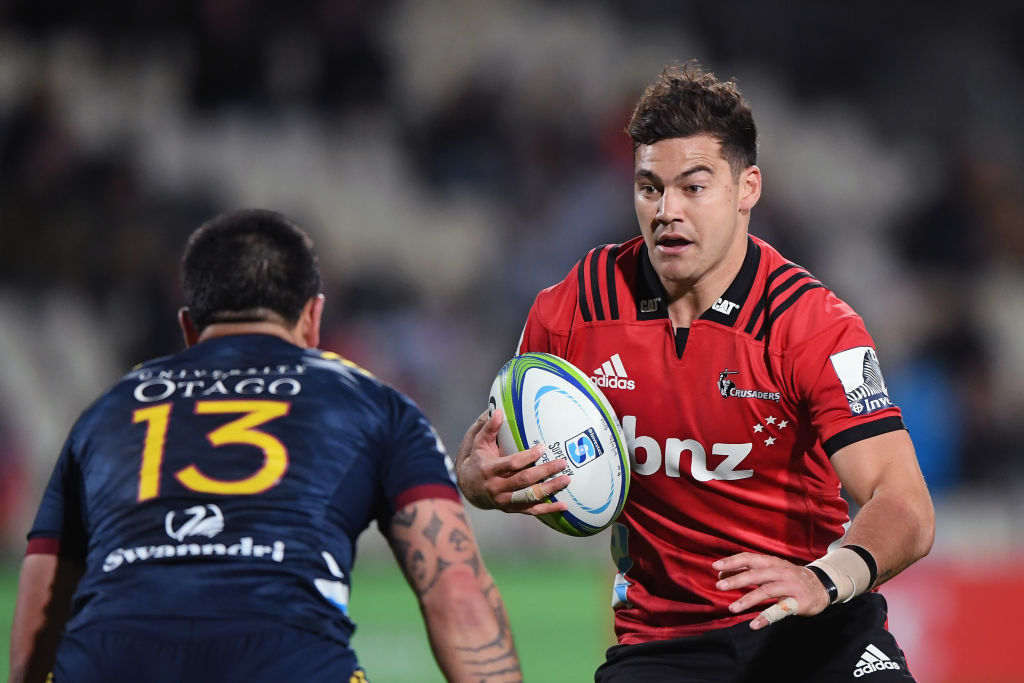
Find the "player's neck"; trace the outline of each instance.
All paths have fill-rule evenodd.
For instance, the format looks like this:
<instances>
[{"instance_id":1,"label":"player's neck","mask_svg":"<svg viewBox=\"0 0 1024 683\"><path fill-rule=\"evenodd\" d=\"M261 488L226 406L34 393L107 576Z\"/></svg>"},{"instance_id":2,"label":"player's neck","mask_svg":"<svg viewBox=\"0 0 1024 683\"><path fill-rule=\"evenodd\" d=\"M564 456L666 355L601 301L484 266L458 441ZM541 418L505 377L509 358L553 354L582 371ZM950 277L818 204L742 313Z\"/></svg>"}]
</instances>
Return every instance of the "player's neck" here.
<instances>
[{"instance_id":1,"label":"player's neck","mask_svg":"<svg viewBox=\"0 0 1024 683\"><path fill-rule=\"evenodd\" d=\"M305 346L296 329L290 329L278 323L266 321L251 321L247 322L224 322L211 324L204 328L197 341L202 342L210 339L234 335L251 334L263 334L277 337L298 346Z\"/></svg>"},{"instance_id":2,"label":"player's neck","mask_svg":"<svg viewBox=\"0 0 1024 683\"><path fill-rule=\"evenodd\" d=\"M675 328L688 327L714 304L726 291L739 273L746 255L746 241L745 237L741 245L734 247L720 264L706 273L699 280L673 283L662 282L668 296L667 309L670 320Z\"/></svg>"}]
</instances>

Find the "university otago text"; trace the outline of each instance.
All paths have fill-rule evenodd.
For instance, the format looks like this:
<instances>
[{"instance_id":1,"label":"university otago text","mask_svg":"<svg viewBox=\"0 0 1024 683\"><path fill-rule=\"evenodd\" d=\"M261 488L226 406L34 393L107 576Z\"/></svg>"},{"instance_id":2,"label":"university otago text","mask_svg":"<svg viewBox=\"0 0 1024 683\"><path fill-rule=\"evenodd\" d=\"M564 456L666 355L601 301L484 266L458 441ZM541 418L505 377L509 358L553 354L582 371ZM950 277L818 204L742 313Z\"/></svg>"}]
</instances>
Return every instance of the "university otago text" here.
<instances>
[{"instance_id":1,"label":"university otago text","mask_svg":"<svg viewBox=\"0 0 1024 683\"><path fill-rule=\"evenodd\" d=\"M190 369L153 371L144 369L137 373L138 384L132 394L136 400L143 403L157 402L176 396L185 398L236 395L263 395L294 396L301 392L302 386L299 379L289 375L303 375L307 369L303 364L237 369Z\"/></svg>"}]
</instances>

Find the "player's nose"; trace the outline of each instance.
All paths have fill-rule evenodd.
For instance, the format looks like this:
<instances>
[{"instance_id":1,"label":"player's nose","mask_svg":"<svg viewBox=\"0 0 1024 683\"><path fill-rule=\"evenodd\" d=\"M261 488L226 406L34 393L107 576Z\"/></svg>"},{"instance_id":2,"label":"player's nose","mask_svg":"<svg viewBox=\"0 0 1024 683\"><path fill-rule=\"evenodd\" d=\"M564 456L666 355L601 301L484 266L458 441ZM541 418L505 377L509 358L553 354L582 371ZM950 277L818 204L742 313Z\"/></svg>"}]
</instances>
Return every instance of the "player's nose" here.
<instances>
[{"instance_id":1,"label":"player's nose","mask_svg":"<svg viewBox=\"0 0 1024 683\"><path fill-rule=\"evenodd\" d=\"M660 222L665 223L683 220L684 216L683 207L683 199L680 193L668 187L663 193L659 201L655 218Z\"/></svg>"}]
</instances>

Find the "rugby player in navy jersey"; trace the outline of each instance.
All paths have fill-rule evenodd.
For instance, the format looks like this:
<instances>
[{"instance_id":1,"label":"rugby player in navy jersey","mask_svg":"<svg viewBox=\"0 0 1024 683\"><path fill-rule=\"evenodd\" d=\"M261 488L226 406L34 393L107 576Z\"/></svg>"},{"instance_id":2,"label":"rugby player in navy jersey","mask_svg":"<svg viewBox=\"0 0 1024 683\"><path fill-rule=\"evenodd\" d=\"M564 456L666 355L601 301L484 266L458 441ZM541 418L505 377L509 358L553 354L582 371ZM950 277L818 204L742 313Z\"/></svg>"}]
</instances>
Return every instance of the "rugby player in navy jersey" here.
<instances>
[{"instance_id":1,"label":"rugby player in navy jersey","mask_svg":"<svg viewBox=\"0 0 1024 683\"><path fill-rule=\"evenodd\" d=\"M610 535L615 573L613 602L617 639L595 676L597 682L654 681L898 681L913 680L902 651L887 628L886 602L875 588L928 553L934 538L934 510L900 411L887 394L874 343L859 316L813 276L747 230L762 188L753 116L735 85L690 64L669 66L639 99L627 129L634 147L634 202L641 234L625 243L592 248L561 282L540 292L529 312L517 352L553 352L593 375L620 418L633 462L629 498ZM566 486L568 475L547 479L568 465L543 455L541 446L501 459L495 440L502 415L482 415L466 434L455 464L461 490L476 506L537 515L564 509L564 503L543 500ZM841 488L861 507L852 522Z\"/></svg>"},{"instance_id":2,"label":"rugby player in navy jersey","mask_svg":"<svg viewBox=\"0 0 1024 683\"><path fill-rule=\"evenodd\" d=\"M181 264L185 304L179 316L188 349L141 365L117 382L86 410L72 428L39 507L22 568L11 645L11 681L197 683L368 680L348 643L355 626L349 611L350 578L359 534L376 520L417 597L437 662L448 681L520 681L520 668L501 597L483 563L451 473L450 462L431 424L409 399L337 355L316 350L324 299L313 244L300 229L276 212L253 210L225 214L203 225L190 238Z\"/></svg>"}]
</instances>

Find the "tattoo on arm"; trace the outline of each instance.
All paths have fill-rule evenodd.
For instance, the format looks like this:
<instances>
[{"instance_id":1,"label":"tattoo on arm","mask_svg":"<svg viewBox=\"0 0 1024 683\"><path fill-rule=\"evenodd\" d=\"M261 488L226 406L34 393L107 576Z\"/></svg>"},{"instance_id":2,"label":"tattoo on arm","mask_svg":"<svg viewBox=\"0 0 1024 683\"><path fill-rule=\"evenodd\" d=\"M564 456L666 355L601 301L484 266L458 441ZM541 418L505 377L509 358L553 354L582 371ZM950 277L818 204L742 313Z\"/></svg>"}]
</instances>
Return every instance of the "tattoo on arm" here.
<instances>
[{"instance_id":1,"label":"tattoo on arm","mask_svg":"<svg viewBox=\"0 0 1024 683\"><path fill-rule=\"evenodd\" d=\"M468 518L462 509L426 499L408 506L393 517L389 537L392 549L411 586L421 600L428 596L446 572L456 567L468 567L477 580L485 579L487 583L481 589L496 623L496 629L479 634L481 642L461 643L455 647L458 659L481 683L511 683L522 680L520 668L502 599L496 585L486 572L473 537Z\"/></svg>"},{"instance_id":2,"label":"tattoo on arm","mask_svg":"<svg viewBox=\"0 0 1024 683\"><path fill-rule=\"evenodd\" d=\"M880 571L873 585L876 586L880 585L894 576L896 573L894 570L890 569Z\"/></svg>"},{"instance_id":3,"label":"tattoo on arm","mask_svg":"<svg viewBox=\"0 0 1024 683\"><path fill-rule=\"evenodd\" d=\"M473 669L474 673L480 675L482 681L502 680L515 681L521 680L521 671L514 645L508 625L508 621L502 600L493 580L484 591L494 613L498 627L498 631L494 638L489 641L476 646L458 647L465 664Z\"/></svg>"},{"instance_id":4,"label":"tattoo on arm","mask_svg":"<svg viewBox=\"0 0 1024 683\"><path fill-rule=\"evenodd\" d=\"M448 568L460 565L468 565L477 577L480 571L480 559L464 514L455 514L441 509L428 500L416 505L408 506L393 517L390 538L393 551L418 596L425 596Z\"/></svg>"},{"instance_id":5,"label":"tattoo on arm","mask_svg":"<svg viewBox=\"0 0 1024 683\"><path fill-rule=\"evenodd\" d=\"M442 521L435 512L432 516L429 522L423 531L423 536L429 540L431 544L436 546L436 540L442 526Z\"/></svg>"},{"instance_id":6,"label":"tattoo on arm","mask_svg":"<svg viewBox=\"0 0 1024 683\"><path fill-rule=\"evenodd\" d=\"M392 519L392 523L406 528L410 528L415 524L417 513L417 508L409 506L407 506L396 513Z\"/></svg>"}]
</instances>

